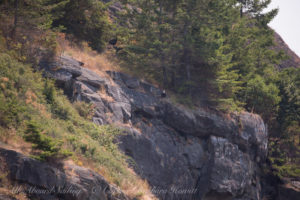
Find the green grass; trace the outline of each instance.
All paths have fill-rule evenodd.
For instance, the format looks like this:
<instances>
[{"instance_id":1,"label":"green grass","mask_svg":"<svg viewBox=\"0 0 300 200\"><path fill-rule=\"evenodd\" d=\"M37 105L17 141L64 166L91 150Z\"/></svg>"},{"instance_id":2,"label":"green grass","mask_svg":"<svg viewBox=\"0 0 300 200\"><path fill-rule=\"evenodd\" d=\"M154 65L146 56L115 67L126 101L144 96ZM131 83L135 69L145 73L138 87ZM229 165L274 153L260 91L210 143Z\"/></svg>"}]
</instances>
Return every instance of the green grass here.
<instances>
[{"instance_id":1,"label":"green grass","mask_svg":"<svg viewBox=\"0 0 300 200\"><path fill-rule=\"evenodd\" d=\"M89 121L91 110L91 105L86 105L82 103L73 104L64 96L62 91L56 89L52 81L44 79L40 73L34 72L30 66L21 63L8 54L0 52L0 125L1 129L15 129L18 135L27 141L32 143L33 149L37 150L35 156L43 160L51 158L64 158L71 155L70 152L74 152L72 157L75 161L79 156L92 161L96 167L105 171L106 178L118 185L124 180L134 181L135 177L130 174L127 167L126 158L118 149L117 145L113 142L116 136L123 133L113 126L99 126ZM89 108L89 112L84 112L84 108Z\"/></svg>"},{"instance_id":2,"label":"green grass","mask_svg":"<svg viewBox=\"0 0 300 200\"><path fill-rule=\"evenodd\" d=\"M275 170L275 174L279 176L281 178L286 177L295 178L299 178L300 176L300 170L299 166L298 166L295 164L285 164L281 166L279 165L274 164L276 165L272 165Z\"/></svg>"}]
</instances>

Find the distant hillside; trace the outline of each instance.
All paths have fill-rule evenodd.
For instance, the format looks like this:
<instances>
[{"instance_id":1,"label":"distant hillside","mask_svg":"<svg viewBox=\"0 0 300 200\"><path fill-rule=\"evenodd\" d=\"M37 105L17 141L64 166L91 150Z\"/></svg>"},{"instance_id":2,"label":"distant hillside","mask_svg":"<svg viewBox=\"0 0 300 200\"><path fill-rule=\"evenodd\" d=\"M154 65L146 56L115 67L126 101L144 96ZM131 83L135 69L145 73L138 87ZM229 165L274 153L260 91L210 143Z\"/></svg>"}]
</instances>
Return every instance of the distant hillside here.
<instances>
[{"instance_id":1,"label":"distant hillside","mask_svg":"<svg viewBox=\"0 0 300 200\"><path fill-rule=\"evenodd\" d=\"M290 58L282 62L279 66L281 69L290 67L299 68L300 66L300 59L289 47L284 41L281 36L277 33L275 31L275 43L277 44L274 49L283 50L289 57Z\"/></svg>"}]
</instances>

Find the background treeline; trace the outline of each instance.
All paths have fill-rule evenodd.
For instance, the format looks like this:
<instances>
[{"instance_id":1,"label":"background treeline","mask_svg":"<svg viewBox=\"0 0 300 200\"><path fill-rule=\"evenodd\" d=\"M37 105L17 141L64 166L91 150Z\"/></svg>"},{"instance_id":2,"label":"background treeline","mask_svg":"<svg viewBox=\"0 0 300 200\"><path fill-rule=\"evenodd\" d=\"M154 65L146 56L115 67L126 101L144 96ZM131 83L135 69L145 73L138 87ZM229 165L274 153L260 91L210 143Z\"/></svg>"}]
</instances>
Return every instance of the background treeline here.
<instances>
[{"instance_id":1,"label":"background treeline","mask_svg":"<svg viewBox=\"0 0 300 200\"><path fill-rule=\"evenodd\" d=\"M300 118L299 69L286 69L279 72L277 65L286 57L284 53L274 50L274 32L267 25L276 15L279 10L264 11L272 0L125 0L117 1L120 11L112 13L108 8L113 2L107 3L97 0L1 0L0 5L0 28L8 49L14 52L15 56L19 61L37 64L37 58L45 55L50 58L54 55L57 48L56 34L63 31L77 41L87 41L91 47L99 52L104 52L110 39L117 39L116 45L119 49L117 56L122 67L140 77L153 80L175 95L177 100L191 106L199 105L213 107L225 111L245 110L260 114L268 125L271 134L270 151L270 160L277 171L279 175L299 176L299 152Z\"/></svg>"},{"instance_id":2,"label":"background treeline","mask_svg":"<svg viewBox=\"0 0 300 200\"><path fill-rule=\"evenodd\" d=\"M130 7L118 18L123 20L120 25L127 28L123 38L126 48L120 56L128 62L128 66L142 72L145 76L159 81L164 87L191 97L200 97L203 103L215 105L222 109L230 109L234 110L244 105L247 109L262 113L262 109L265 115L270 115L279 100L276 96L279 91L272 84L276 71L274 67L282 58L281 54L270 49L273 45L273 32L267 25L276 14L277 10L266 13L261 12L267 7L269 1L205 0L142 0L140 1L130 1ZM253 83L259 83L263 87L254 88ZM256 95L262 97L257 100Z\"/></svg>"},{"instance_id":3,"label":"background treeline","mask_svg":"<svg viewBox=\"0 0 300 200\"><path fill-rule=\"evenodd\" d=\"M63 31L73 34L77 40L86 40L92 48L100 52L104 49L106 40L109 35L110 27L110 22L106 10L107 6L100 1L96 0L0 0L0 24L2 33L8 41L7 45L8 45L10 49L16 49L21 50L22 56L25 56L27 61L34 62L33 57L40 56L41 52L42 52L48 56L54 55L57 48L56 37L57 32Z\"/></svg>"},{"instance_id":4,"label":"background treeline","mask_svg":"<svg viewBox=\"0 0 300 200\"><path fill-rule=\"evenodd\" d=\"M138 75L148 79L158 81L162 87L166 88L177 95L177 99L186 104L210 106L227 111L234 111L244 109L248 111L260 114L268 125L271 137L270 148L270 160L278 175L300 177L299 161L300 112L299 107L300 98L299 91L299 69L287 69L280 72L277 66L282 60L287 58L284 53L274 50L274 32L268 27L268 23L276 16L278 10L265 11L272 0L156 0L130 0L124 2L125 10L118 16L120 28L117 33L120 43L124 45L124 49L118 53L125 66Z\"/></svg>"}]
</instances>

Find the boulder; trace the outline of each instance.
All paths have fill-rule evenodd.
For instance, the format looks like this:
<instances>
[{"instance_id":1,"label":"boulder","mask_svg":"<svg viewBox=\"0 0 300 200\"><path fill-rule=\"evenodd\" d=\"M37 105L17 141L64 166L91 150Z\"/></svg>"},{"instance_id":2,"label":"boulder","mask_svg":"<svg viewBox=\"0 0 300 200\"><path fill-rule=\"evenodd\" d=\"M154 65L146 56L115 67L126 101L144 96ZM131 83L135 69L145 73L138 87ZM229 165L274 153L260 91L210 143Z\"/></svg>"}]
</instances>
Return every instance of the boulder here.
<instances>
[{"instance_id":1,"label":"boulder","mask_svg":"<svg viewBox=\"0 0 300 200\"><path fill-rule=\"evenodd\" d=\"M44 72L45 76L52 78L63 83L63 82L67 82L71 80L72 78L76 78L82 74L81 70L82 70L81 64L80 62L75 60L68 56L63 56L58 58L53 62L45 61L41 61L40 66L40 68L45 71Z\"/></svg>"},{"instance_id":2,"label":"boulder","mask_svg":"<svg viewBox=\"0 0 300 200\"><path fill-rule=\"evenodd\" d=\"M82 74L75 79L79 81L80 81L88 85L90 85L94 87L99 88L107 81L106 78L100 76L94 72L93 72L90 70L83 68L82 69Z\"/></svg>"}]
</instances>

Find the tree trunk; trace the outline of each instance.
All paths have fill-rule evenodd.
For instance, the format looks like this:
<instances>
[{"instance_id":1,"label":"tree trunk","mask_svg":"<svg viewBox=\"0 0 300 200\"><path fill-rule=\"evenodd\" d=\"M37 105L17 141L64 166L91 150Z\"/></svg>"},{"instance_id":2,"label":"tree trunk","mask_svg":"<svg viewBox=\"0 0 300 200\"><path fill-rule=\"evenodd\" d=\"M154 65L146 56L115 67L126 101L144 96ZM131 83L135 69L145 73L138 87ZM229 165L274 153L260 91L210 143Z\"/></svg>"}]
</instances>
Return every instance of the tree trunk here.
<instances>
[{"instance_id":1,"label":"tree trunk","mask_svg":"<svg viewBox=\"0 0 300 200\"><path fill-rule=\"evenodd\" d=\"M172 88L172 89L176 88L176 83L175 76L175 72L173 71L171 71L171 80L170 85Z\"/></svg>"},{"instance_id":2,"label":"tree trunk","mask_svg":"<svg viewBox=\"0 0 300 200\"><path fill-rule=\"evenodd\" d=\"M160 47L160 62L163 74L163 87L166 88L168 84L167 73L166 67L165 64L165 56L163 51L163 47ZM162 5L162 0L160 0L159 3L159 23L158 21L159 27L159 39L162 44L163 42L163 35L161 27L162 23L162 14L163 10Z\"/></svg>"},{"instance_id":3,"label":"tree trunk","mask_svg":"<svg viewBox=\"0 0 300 200\"><path fill-rule=\"evenodd\" d=\"M19 7L19 0L15 0L14 3L14 24L13 28L11 32L11 36L12 40L14 40L16 35L16 31L18 24Z\"/></svg>"},{"instance_id":4,"label":"tree trunk","mask_svg":"<svg viewBox=\"0 0 300 200\"><path fill-rule=\"evenodd\" d=\"M191 95L191 89L190 85L191 79L191 75L190 71L191 69L190 64L190 60L189 56L190 56L187 38L188 30L188 26L189 22L187 21L185 22L184 31L184 45L183 62L184 60L183 64L185 65L186 77L186 81L188 84L187 83L188 90L188 94Z\"/></svg>"},{"instance_id":5,"label":"tree trunk","mask_svg":"<svg viewBox=\"0 0 300 200\"><path fill-rule=\"evenodd\" d=\"M171 74L170 87L174 88L172 89L176 88L176 84L175 75L177 70L176 67L176 63L177 53L176 53L177 51L174 52L174 48L172 51L171 58L172 56L171 61L171 70L170 68ZM176 5L175 7L172 14L172 21L175 22L176 14L177 14L176 9ZM172 33L172 37L171 42L174 43L175 41L175 30L173 30Z\"/></svg>"},{"instance_id":6,"label":"tree trunk","mask_svg":"<svg viewBox=\"0 0 300 200\"><path fill-rule=\"evenodd\" d=\"M240 11L240 16L242 19L243 15L243 6L241 4Z\"/></svg>"},{"instance_id":7,"label":"tree trunk","mask_svg":"<svg viewBox=\"0 0 300 200\"><path fill-rule=\"evenodd\" d=\"M163 88L167 88L168 86L168 82L167 71L165 66L162 67L163 71Z\"/></svg>"}]
</instances>

